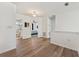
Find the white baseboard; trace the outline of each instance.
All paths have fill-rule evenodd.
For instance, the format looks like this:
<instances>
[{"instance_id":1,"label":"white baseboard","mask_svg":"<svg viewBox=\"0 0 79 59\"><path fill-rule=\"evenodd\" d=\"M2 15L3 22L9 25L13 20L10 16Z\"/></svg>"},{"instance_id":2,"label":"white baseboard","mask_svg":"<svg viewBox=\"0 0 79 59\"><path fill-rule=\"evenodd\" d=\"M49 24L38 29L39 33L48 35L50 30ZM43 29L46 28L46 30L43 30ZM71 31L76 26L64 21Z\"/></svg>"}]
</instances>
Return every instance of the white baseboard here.
<instances>
[{"instance_id":1,"label":"white baseboard","mask_svg":"<svg viewBox=\"0 0 79 59\"><path fill-rule=\"evenodd\" d=\"M16 49L16 47L10 47L12 48L2 50L1 52L0 50L0 54L4 53L11 50Z\"/></svg>"},{"instance_id":2,"label":"white baseboard","mask_svg":"<svg viewBox=\"0 0 79 59\"><path fill-rule=\"evenodd\" d=\"M79 51L76 49L72 48L62 44L57 43L59 42L54 42L50 40L50 43L53 44L66 48L76 51ZM79 52L78 52L78 53L79 53Z\"/></svg>"}]
</instances>

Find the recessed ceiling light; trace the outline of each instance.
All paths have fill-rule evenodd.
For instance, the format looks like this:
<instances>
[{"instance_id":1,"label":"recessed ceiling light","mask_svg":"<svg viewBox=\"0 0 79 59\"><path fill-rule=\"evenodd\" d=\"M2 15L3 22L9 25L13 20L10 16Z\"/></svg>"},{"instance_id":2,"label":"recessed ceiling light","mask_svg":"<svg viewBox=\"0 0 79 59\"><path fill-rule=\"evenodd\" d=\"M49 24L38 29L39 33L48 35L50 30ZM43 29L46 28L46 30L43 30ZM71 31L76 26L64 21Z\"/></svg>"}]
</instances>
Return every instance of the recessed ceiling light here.
<instances>
[{"instance_id":1,"label":"recessed ceiling light","mask_svg":"<svg viewBox=\"0 0 79 59\"><path fill-rule=\"evenodd\" d=\"M63 5L68 6L70 4L67 2Z\"/></svg>"},{"instance_id":2,"label":"recessed ceiling light","mask_svg":"<svg viewBox=\"0 0 79 59\"><path fill-rule=\"evenodd\" d=\"M37 16L37 11L36 10L32 10L32 16L35 17Z\"/></svg>"},{"instance_id":3,"label":"recessed ceiling light","mask_svg":"<svg viewBox=\"0 0 79 59\"><path fill-rule=\"evenodd\" d=\"M33 17L36 17L35 13L34 15L33 13Z\"/></svg>"},{"instance_id":4,"label":"recessed ceiling light","mask_svg":"<svg viewBox=\"0 0 79 59\"><path fill-rule=\"evenodd\" d=\"M37 11L36 10L32 10L32 14L37 14Z\"/></svg>"}]
</instances>

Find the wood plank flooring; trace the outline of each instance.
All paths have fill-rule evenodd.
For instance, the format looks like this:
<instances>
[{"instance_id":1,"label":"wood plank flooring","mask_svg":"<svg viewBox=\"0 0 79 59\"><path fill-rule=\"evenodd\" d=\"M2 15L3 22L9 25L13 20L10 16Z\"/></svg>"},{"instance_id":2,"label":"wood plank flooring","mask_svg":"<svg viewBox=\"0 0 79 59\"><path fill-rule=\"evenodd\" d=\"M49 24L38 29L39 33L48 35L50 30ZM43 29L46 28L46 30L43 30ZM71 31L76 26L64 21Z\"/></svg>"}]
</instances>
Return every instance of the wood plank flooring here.
<instances>
[{"instance_id":1,"label":"wood plank flooring","mask_svg":"<svg viewBox=\"0 0 79 59\"><path fill-rule=\"evenodd\" d=\"M26 39L22 40L22 39L17 40L18 44L17 42L17 48L18 46L17 51L17 56L19 56L24 57L22 56L29 57L74 57L78 56L78 55L77 51L72 51L74 50L69 49L59 46L58 46L54 44L50 44L48 39L44 38L29 38L31 39Z\"/></svg>"},{"instance_id":2,"label":"wood plank flooring","mask_svg":"<svg viewBox=\"0 0 79 59\"><path fill-rule=\"evenodd\" d=\"M1 57L17 57L15 56L20 57L77 57L78 55L77 51L76 51L62 47L54 44L50 44L49 41L49 39L45 38L39 38L33 37L35 38L23 39L17 39L17 46L16 47L18 48L15 49L2 54L0 54Z\"/></svg>"},{"instance_id":3,"label":"wood plank flooring","mask_svg":"<svg viewBox=\"0 0 79 59\"><path fill-rule=\"evenodd\" d=\"M13 49L4 53L0 54L0 57L16 57L16 49Z\"/></svg>"}]
</instances>

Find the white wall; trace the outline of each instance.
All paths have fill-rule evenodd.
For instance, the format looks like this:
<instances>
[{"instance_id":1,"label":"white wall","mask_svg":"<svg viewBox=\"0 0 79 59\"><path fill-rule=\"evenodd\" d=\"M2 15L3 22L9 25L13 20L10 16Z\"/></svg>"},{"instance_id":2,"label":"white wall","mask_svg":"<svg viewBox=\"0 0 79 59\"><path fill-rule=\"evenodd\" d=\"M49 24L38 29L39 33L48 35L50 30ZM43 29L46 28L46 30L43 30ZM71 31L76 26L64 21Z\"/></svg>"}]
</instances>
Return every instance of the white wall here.
<instances>
[{"instance_id":1,"label":"white wall","mask_svg":"<svg viewBox=\"0 0 79 59\"><path fill-rule=\"evenodd\" d=\"M62 13L61 13L57 15L56 16L56 26L55 30L57 31L61 31L74 32L79 32L79 9L76 9L78 10L69 11L65 13L66 12Z\"/></svg>"},{"instance_id":2,"label":"white wall","mask_svg":"<svg viewBox=\"0 0 79 59\"><path fill-rule=\"evenodd\" d=\"M79 51L79 33L69 32L56 31L56 32L51 33L52 37L51 35L51 42L50 40L51 43L59 45L73 50Z\"/></svg>"},{"instance_id":3,"label":"white wall","mask_svg":"<svg viewBox=\"0 0 79 59\"><path fill-rule=\"evenodd\" d=\"M55 32L51 32L51 38L50 42L64 47L69 48L74 50L79 51L79 9L78 8L73 10L72 8L71 11L66 10L68 11L65 10L64 12L60 13L56 13L55 25L56 27L55 28Z\"/></svg>"},{"instance_id":4,"label":"white wall","mask_svg":"<svg viewBox=\"0 0 79 59\"><path fill-rule=\"evenodd\" d=\"M48 34L47 29L47 17L39 17L38 22L38 37L47 37L48 38L47 32Z\"/></svg>"},{"instance_id":5,"label":"white wall","mask_svg":"<svg viewBox=\"0 0 79 59\"><path fill-rule=\"evenodd\" d=\"M15 30L16 32L15 27L15 18L16 6L10 3L4 3L0 2L0 53L10 50L16 48L16 39Z\"/></svg>"}]
</instances>

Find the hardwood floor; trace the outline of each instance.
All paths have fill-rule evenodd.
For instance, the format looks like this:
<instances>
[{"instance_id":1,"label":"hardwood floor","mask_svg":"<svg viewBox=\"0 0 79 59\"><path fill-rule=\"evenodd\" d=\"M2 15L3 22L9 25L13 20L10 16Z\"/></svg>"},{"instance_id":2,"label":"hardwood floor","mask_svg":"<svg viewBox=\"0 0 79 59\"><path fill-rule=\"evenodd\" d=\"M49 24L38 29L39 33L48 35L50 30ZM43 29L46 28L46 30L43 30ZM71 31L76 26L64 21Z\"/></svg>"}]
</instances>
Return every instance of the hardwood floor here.
<instances>
[{"instance_id":1,"label":"hardwood floor","mask_svg":"<svg viewBox=\"0 0 79 59\"><path fill-rule=\"evenodd\" d=\"M4 53L0 54L0 57L16 57L16 49L14 49L9 51L8 51Z\"/></svg>"},{"instance_id":2,"label":"hardwood floor","mask_svg":"<svg viewBox=\"0 0 79 59\"><path fill-rule=\"evenodd\" d=\"M10 51L6 52L2 54L0 54L0 57L78 57L78 55L77 51L76 51L62 47L54 44L50 44L48 39L46 38L37 38L33 37L35 38L23 39L17 39L17 48Z\"/></svg>"},{"instance_id":3,"label":"hardwood floor","mask_svg":"<svg viewBox=\"0 0 79 59\"><path fill-rule=\"evenodd\" d=\"M23 39L25 40L21 39L17 40L18 44L17 42L17 50L16 48L17 52L17 56L21 56L24 57L22 56L31 57L74 57L78 56L78 55L77 51L75 51L62 47L58 46L54 44L50 44L48 39L44 38L33 38L29 39Z\"/></svg>"}]
</instances>

